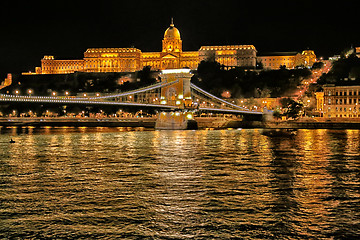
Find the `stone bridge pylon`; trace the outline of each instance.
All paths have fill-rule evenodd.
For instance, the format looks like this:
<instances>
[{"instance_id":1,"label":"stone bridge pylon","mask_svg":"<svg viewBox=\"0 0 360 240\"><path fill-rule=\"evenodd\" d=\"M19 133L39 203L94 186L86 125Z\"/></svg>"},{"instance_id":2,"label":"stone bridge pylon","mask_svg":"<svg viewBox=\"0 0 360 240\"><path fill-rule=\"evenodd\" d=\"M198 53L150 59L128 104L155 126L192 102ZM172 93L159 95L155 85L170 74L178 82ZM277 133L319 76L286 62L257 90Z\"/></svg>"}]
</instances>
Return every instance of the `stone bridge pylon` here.
<instances>
[{"instance_id":1,"label":"stone bridge pylon","mask_svg":"<svg viewBox=\"0 0 360 240\"><path fill-rule=\"evenodd\" d=\"M170 83L174 82L174 83L161 88L161 104L165 104L169 105L178 106L180 109L189 108L192 106L191 87L190 79L193 75L190 71L190 69L171 69L167 70L163 70L160 75L162 83Z\"/></svg>"},{"instance_id":2,"label":"stone bridge pylon","mask_svg":"<svg viewBox=\"0 0 360 240\"><path fill-rule=\"evenodd\" d=\"M159 113L155 128L158 129L197 129L197 124L193 117L193 112L185 110L192 107L191 86L190 81L193 74L190 73L190 69L170 69L168 70L163 70L160 75L161 81L165 86L161 88L161 104L165 104L170 105L177 106L179 110L175 111L164 111Z\"/></svg>"}]
</instances>

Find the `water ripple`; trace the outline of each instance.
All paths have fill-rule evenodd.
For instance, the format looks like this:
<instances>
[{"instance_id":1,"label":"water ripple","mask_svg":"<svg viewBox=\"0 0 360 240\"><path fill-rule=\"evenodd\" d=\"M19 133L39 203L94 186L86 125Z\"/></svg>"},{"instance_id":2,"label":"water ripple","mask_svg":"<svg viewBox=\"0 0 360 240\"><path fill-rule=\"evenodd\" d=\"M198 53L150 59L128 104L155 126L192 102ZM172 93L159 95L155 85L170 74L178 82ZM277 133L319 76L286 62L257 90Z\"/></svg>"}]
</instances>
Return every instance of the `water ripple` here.
<instances>
[{"instance_id":1,"label":"water ripple","mask_svg":"<svg viewBox=\"0 0 360 240\"><path fill-rule=\"evenodd\" d=\"M359 185L360 153L360 130L299 130L295 138L268 137L261 134L260 130L179 131L125 131L118 129L76 129L33 129L26 131L1 129L0 142L0 238L5 239L244 239L356 239L360 237ZM13 144L7 143L10 136L17 141Z\"/></svg>"}]
</instances>

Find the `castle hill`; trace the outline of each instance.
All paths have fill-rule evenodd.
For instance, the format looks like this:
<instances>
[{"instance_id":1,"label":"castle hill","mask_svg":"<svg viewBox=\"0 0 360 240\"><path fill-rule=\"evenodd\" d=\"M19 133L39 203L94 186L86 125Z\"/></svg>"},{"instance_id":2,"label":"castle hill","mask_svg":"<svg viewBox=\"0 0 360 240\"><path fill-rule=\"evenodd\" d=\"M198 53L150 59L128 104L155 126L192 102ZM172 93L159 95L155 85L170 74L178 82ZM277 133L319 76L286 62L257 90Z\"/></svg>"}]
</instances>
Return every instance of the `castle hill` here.
<instances>
[{"instance_id":1,"label":"castle hill","mask_svg":"<svg viewBox=\"0 0 360 240\"><path fill-rule=\"evenodd\" d=\"M317 49L283 52L279 51L265 52L258 51L251 43L231 45L220 45L202 46L196 51L183 50L183 44L180 32L171 18L170 26L164 31L160 51L146 52L134 47L124 48L87 48L82 59L59 59L50 53L39 59L41 66L35 66L33 71L18 73L9 73L0 86L0 123L4 126L18 125L55 126L106 126L145 127L163 129L260 127L267 128L358 128L360 124L360 70L360 47L350 47L337 55L328 59L318 58L315 53Z\"/></svg>"}]
</instances>

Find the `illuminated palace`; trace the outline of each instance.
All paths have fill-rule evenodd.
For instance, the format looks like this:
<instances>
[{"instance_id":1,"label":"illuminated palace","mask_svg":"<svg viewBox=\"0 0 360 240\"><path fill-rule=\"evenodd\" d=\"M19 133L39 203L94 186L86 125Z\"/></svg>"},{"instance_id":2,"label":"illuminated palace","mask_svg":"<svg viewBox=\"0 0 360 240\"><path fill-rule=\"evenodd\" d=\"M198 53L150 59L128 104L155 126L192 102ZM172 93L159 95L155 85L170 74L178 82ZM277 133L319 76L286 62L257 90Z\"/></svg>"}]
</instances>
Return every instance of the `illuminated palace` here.
<instances>
[{"instance_id":1,"label":"illuminated palace","mask_svg":"<svg viewBox=\"0 0 360 240\"><path fill-rule=\"evenodd\" d=\"M244 67L254 68L256 64L256 48L252 45L207 46L202 46L199 51L182 51L182 42L179 31L174 25L173 20L166 30L162 42L162 52L143 52L136 48L88 48L84 54L84 58L79 60L58 60L51 56L45 56L41 61L41 67L37 67L35 73L38 74L64 74L78 72L134 72L142 69L143 67L148 66L155 70L185 68L196 69L200 61L210 57L214 57L216 61L230 68L239 66Z\"/></svg>"},{"instance_id":2,"label":"illuminated palace","mask_svg":"<svg viewBox=\"0 0 360 240\"><path fill-rule=\"evenodd\" d=\"M294 68L298 66L309 67L311 67L316 61L316 56L313 50L305 50L301 52L303 53L293 52L276 52L257 57L258 61L262 63L264 68L267 69L271 70L278 69L282 66L285 66L287 68Z\"/></svg>"}]
</instances>

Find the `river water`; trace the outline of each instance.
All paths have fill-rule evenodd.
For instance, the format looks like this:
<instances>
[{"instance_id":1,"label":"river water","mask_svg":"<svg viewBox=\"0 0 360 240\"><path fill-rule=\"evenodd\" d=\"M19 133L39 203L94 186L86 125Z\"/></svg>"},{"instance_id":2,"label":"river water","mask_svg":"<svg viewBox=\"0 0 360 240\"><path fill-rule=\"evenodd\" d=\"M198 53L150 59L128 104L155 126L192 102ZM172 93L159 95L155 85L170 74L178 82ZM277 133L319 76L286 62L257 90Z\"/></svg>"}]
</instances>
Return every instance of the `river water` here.
<instances>
[{"instance_id":1,"label":"river water","mask_svg":"<svg viewBox=\"0 0 360 240\"><path fill-rule=\"evenodd\" d=\"M360 239L360 130L298 130L295 137L264 136L260 130L134 131L118 128L0 128L0 239ZM10 144L10 137L16 142Z\"/></svg>"}]
</instances>

